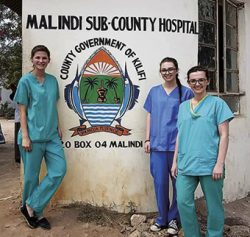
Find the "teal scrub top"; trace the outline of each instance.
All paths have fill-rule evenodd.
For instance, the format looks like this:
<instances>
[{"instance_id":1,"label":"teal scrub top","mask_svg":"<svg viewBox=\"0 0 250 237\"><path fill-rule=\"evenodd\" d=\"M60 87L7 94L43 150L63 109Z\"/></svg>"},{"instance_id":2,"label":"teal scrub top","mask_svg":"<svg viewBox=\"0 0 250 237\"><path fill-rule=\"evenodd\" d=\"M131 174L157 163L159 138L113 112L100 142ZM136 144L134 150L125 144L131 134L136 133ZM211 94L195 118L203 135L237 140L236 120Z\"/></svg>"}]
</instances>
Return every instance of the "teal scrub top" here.
<instances>
[{"instance_id":1,"label":"teal scrub top","mask_svg":"<svg viewBox=\"0 0 250 237\"><path fill-rule=\"evenodd\" d=\"M207 175L211 175L217 160L220 136L219 135L218 126L224 122L232 120L234 116L232 112L224 100L214 96L208 96L192 110L190 104L190 100L183 102L180 106L177 123L178 131L178 173L184 175L198 176Z\"/></svg>"},{"instance_id":2,"label":"teal scrub top","mask_svg":"<svg viewBox=\"0 0 250 237\"><path fill-rule=\"evenodd\" d=\"M45 75L44 82L40 83L33 74L34 73L30 72L22 76L18 84L17 90L14 99L18 104L26 105L27 119L27 124L29 137L32 142L44 142L49 141L55 138L58 134L58 120L57 103L59 96L58 82L54 76L46 73ZM18 134L18 144L21 144L22 140L22 133L21 128Z\"/></svg>"}]
</instances>

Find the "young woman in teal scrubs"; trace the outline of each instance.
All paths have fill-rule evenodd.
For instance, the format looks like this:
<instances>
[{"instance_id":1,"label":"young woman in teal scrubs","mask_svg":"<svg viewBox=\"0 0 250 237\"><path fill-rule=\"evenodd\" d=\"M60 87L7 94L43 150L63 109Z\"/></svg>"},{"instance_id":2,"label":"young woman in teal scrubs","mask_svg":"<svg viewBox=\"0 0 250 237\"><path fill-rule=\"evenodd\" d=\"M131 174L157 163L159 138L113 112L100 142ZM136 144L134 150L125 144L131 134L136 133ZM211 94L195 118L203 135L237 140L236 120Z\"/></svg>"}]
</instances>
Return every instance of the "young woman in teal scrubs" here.
<instances>
[{"instance_id":1,"label":"young woman in teal scrubs","mask_svg":"<svg viewBox=\"0 0 250 237\"><path fill-rule=\"evenodd\" d=\"M207 230L206 237L223 237L224 218L223 197L224 166L228 146L229 126L229 122L235 117L226 103L218 97L207 95L206 88L209 83L208 70L200 66L195 66L189 70L187 74L188 82L195 95L192 99L182 103L179 110L177 126L178 126L178 135L173 163L171 171L173 176L177 178L176 186L177 190L177 202L185 237L201 237L200 227L199 226L195 208L194 194L199 182L205 197L208 212L207 221Z\"/></svg>"},{"instance_id":2,"label":"young woman in teal scrubs","mask_svg":"<svg viewBox=\"0 0 250 237\"><path fill-rule=\"evenodd\" d=\"M61 140L62 134L60 129L58 120L57 103L59 96L58 84L56 78L52 75L45 72L46 67L50 61L50 53L47 47L39 45L33 48L31 52L31 60L33 64L33 70L25 75L20 79L14 99L18 105L20 113L20 120L21 128L18 135L18 142L24 168L24 186L21 211L28 225L32 228L41 227L47 229L51 228L50 224L43 214L44 209L61 183L66 171L66 163ZM47 173L43 180L39 181L39 177L42 159L44 158L46 165Z\"/></svg>"}]
</instances>

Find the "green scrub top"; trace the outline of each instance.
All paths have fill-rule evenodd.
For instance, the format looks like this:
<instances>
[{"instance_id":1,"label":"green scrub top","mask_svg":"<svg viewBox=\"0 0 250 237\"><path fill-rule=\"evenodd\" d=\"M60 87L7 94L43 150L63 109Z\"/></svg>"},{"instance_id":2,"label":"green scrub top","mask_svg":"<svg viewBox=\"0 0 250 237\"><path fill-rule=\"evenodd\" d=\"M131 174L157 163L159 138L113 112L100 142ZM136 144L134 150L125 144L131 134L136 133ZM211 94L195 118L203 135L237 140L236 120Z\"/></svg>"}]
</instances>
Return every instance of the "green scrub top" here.
<instances>
[{"instance_id":1,"label":"green scrub top","mask_svg":"<svg viewBox=\"0 0 250 237\"><path fill-rule=\"evenodd\" d=\"M27 124L29 137L32 142L44 142L49 141L55 138L58 134L57 127L58 129L58 122L57 101L59 97L59 93L58 84L56 78L52 75L45 73L44 83L40 83L33 74L34 73L30 72L22 76L18 84L17 90L14 99L18 104L26 105L27 120ZM21 128L18 134L18 144L22 144L22 133Z\"/></svg>"},{"instance_id":2,"label":"green scrub top","mask_svg":"<svg viewBox=\"0 0 250 237\"><path fill-rule=\"evenodd\" d=\"M177 123L178 131L178 173L184 175L198 176L207 175L211 175L217 160L219 144L219 135L218 126L223 122L232 120L234 116L227 104L223 100L218 97L212 96L207 96L204 100L199 103L193 111L190 105L191 100L183 102L180 106Z\"/></svg>"}]
</instances>

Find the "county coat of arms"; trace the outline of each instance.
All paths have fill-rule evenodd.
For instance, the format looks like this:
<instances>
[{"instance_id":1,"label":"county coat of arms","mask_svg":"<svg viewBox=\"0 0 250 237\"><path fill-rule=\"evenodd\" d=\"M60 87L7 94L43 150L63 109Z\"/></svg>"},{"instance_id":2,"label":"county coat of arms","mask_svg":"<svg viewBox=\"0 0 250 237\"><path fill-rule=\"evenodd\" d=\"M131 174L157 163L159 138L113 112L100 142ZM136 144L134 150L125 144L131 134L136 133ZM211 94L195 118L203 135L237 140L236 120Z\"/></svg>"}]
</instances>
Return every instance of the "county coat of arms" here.
<instances>
[{"instance_id":1,"label":"county coat of arms","mask_svg":"<svg viewBox=\"0 0 250 237\"><path fill-rule=\"evenodd\" d=\"M69 108L73 110L80 118L80 125L69 129L73 132L72 136L82 136L97 132L108 132L116 134L120 136L130 134L130 129L126 128L121 125L121 120L125 113L134 107L139 95L139 86L133 84L129 77L126 65L123 72L117 61L109 51L103 47L99 47L89 58L85 63L80 71L77 69L76 75L72 82L65 87L65 99Z\"/></svg>"}]
</instances>

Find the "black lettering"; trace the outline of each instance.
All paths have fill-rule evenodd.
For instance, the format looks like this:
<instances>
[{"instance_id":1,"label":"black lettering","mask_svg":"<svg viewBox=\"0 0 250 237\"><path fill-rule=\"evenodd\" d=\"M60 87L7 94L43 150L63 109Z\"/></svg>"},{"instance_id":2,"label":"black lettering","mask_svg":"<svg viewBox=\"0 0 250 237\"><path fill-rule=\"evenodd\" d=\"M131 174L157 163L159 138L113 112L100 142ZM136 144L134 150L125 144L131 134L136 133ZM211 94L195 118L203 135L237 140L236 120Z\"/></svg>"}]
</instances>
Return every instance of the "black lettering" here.
<instances>
[{"instance_id":1,"label":"black lettering","mask_svg":"<svg viewBox=\"0 0 250 237\"><path fill-rule=\"evenodd\" d=\"M79 21L78 17L74 16L70 16L70 24L71 22L70 27L71 30L75 30L80 27Z\"/></svg>"},{"instance_id":2,"label":"black lettering","mask_svg":"<svg viewBox=\"0 0 250 237\"><path fill-rule=\"evenodd\" d=\"M119 29L118 27L117 29L116 22L117 18L118 19L117 15L116 17L113 17L111 23L111 27L112 25L113 30L118 31Z\"/></svg>"},{"instance_id":3,"label":"black lettering","mask_svg":"<svg viewBox=\"0 0 250 237\"><path fill-rule=\"evenodd\" d=\"M173 33L172 26L172 21L169 19L166 20L165 31L170 32L172 31Z\"/></svg>"},{"instance_id":4,"label":"black lettering","mask_svg":"<svg viewBox=\"0 0 250 237\"><path fill-rule=\"evenodd\" d=\"M91 148L91 141L86 141L86 148Z\"/></svg>"},{"instance_id":5,"label":"black lettering","mask_svg":"<svg viewBox=\"0 0 250 237\"><path fill-rule=\"evenodd\" d=\"M26 28L26 29L33 28L38 29L37 16L35 15L28 15L27 19Z\"/></svg>"},{"instance_id":6,"label":"black lettering","mask_svg":"<svg viewBox=\"0 0 250 237\"><path fill-rule=\"evenodd\" d=\"M40 23L39 28L40 29L44 28L42 29L48 29L47 23L45 15L41 15Z\"/></svg>"},{"instance_id":7,"label":"black lettering","mask_svg":"<svg viewBox=\"0 0 250 237\"><path fill-rule=\"evenodd\" d=\"M159 19L159 31L162 32L160 31L165 31L165 21L167 20L160 18Z\"/></svg>"},{"instance_id":8,"label":"black lettering","mask_svg":"<svg viewBox=\"0 0 250 237\"><path fill-rule=\"evenodd\" d=\"M183 23L182 20L177 20L177 32L179 33L181 28L183 27Z\"/></svg>"},{"instance_id":9,"label":"black lettering","mask_svg":"<svg viewBox=\"0 0 250 237\"><path fill-rule=\"evenodd\" d=\"M87 27L86 26L86 30L91 30L93 28L92 23L92 18L94 18L90 16L86 18L86 22L91 26Z\"/></svg>"},{"instance_id":10,"label":"black lettering","mask_svg":"<svg viewBox=\"0 0 250 237\"><path fill-rule=\"evenodd\" d=\"M189 32L191 34L198 34L197 29L197 23L195 22L191 22Z\"/></svg>"},{"instance_id":11,"label":"black lettering","mask_svg":"<svg viewBox=\"0 0 250 237\"><path fill-rule=\"evenodd\" d=\"M51 29L57 29L57 27L52 25L52 15L48 15L48 28Z\"/></svg>"},{"instance_id":12,"label":"black lettering","mask_svg":"<svg viewBox=\"0 0 250 237\"><path fill-rule=\"evenodd\" d=\"M176 19L173 19L172 22L172 32L175 32L177 28L177 24Z\"/></svg>"},{"instance_id":13,"label":"black lettering","mask_svg":"<svg viewBox=\"0 0 250 237\"><path fill-rule=\"evenodd\" d=\"M111 46L111 47L115 47L117 43L118 42L114 39L112 39Z\"/></svg>"},{"instance_id":14,"label":"black lettering","mask_svg":"<svg viewBox=\"0 0 250 237\"><path fill-rule=\"evenodd\" d=\"M104 38L104 43L105 41L104 45L111 45L111 39L109 38Z\"/></svg>"},{"instance_id":15,"label":"black lettering","mask_svg":"<svg viewBox=\"0 0 250 237\"><path fill-rule=\"evenodd\" d=\"M98 39L99 38L94 38L94 45L100 45L99 41L100 42ZM101 39L101 38L100 37L100 39Z\"/></svg>"},{"instance_id":16,"label":"black lettering","mask_svg":"<svg viewBox=\"0 0 250 237\"><path fill-rule=\"evenodd\" d=\"M100 18L101 23L100 21L101 26L101 30L104 31L108 30L107 19L107 17L103 17L105 16L101 17Z\"/></svg>"},{"instance_id":17,"label":"black lettering","mask_svg":"<svg viewBox=\"0 0 250 237\"><path fill-rule=\"evenodd\" d=\"M68 15L68 17L64 16L62 16L62 29L66 29L65 28L66 25L67 29L70 29L70 20Z\"/></svg>"},{"instance_id":18,"label":"black lettering","mask_svg":"<svg viewBox=\"0 0 250 237\"><path fill-rule=\"evenodd\" d=\"M95 40L91 39L89 41L88 39L89 45L90 47L94 47L94 41Z\"/></svg>"},{"instance_id":19,"label":"black lettering","mask_svg":"<svg viewBox=\"0 0 250 237\"><path fill-rule=\"evenodd\" d=\"M72 147L71 146L71 142L70 141L66 141L65 143L65 147L68 148Z\"/></svg>"},{"instance_id":20,"label":"black lettering","mask_svg":"<svg viewBox=\"0 0 250 237\"><path fill-rule=\"evenodd\" d=\"M60 77L62 80L66 80L68 78L68 74L64 75L60 75ZM62 71L61 70L61 72L62 72Z\"/></svg>"},{"instance_id":21,"label":"black lettering","mask_svg":"<svg viewBox=\"0 0 250 237\"><path fill-rule=\"evenodd\" d=\"M141 31L141 24L140 17L137 19L135 16L134 19L134 30L139 29L137 30ZM144 29L145 31L145 28Z\"/></svg>"},{"instance_id":22,"label":"black lettering","mask_svg":"<svg viewBox=\"0 0 250 237\"><path fill-rule=\"evenodd\" d=\"M116 141L111 141L109 147L117 147L117 145Z\"/></svg>"},{"instance_id":23,"label":"black lettering","mask_svg":"<svg viewBox=\"0 0 250 237\"><path fill-rule=\"evenodd\" d=\"M156 18L151 19L153 18L148 18L150 19L151 27L151 31L152 31L156 30L154 29Z\"/></svg>"},{"instance_id":24,"label":"black lettering","mask_svg":"<svg viewBox=\"0 0 250 237\"><path fill-rule=\"evenodd\" d=\"M100 141L96 141L95 143L95 147L98 148L100 148L101 144L101 142Z\"/></svg>"},{"instance_id":25,"label":"black lettering","mask_svg":"<svg viewBox=\"0 0 250 237\"><path fill-rule=\"evenodd\" d=\"M86 22L89 23L90 26L85 28L87 29L85 30L90 30L95 29L93 30L100 31L98 30L104 31L108 30L107 20L108 18L104 16L97 16L99 17L94 16L92 17L90 16L86 18Z\"/></svg>"},{"instance_id":26,"label":"black lettering","mask_svg":"<svg viewBox=\"0 0 250 237\"><path fill-rule=\"evenodd\" d=\"M77 148L91 148L91 143L90 145L91 141L75 141L74 143L74 147Z\"/></svg>"}]
</instances>

